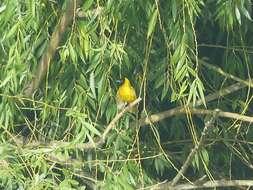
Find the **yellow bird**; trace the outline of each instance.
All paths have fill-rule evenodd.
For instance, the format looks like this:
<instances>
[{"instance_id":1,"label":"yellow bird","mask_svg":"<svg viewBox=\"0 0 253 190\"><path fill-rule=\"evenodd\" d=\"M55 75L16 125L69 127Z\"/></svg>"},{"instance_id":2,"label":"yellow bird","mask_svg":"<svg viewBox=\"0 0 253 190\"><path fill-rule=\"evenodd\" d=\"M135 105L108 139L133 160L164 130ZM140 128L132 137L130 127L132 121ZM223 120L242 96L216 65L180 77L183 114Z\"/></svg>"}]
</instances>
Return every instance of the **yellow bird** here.
<instances>
[{"instance_id":1,"label":"yellow bird","mask_svg":"<svg viewBox=\"0 0 253 190\"><path fill-rule=\"evenodd\" d=\"M123 79L118 81L116 81L120 83L120 84L119 88L117 92L117 106L118 110L120 110L125 107L125 105L132 102L137 99L135 90L128 79L126 77Z\"/></svg>"}]
</instances>

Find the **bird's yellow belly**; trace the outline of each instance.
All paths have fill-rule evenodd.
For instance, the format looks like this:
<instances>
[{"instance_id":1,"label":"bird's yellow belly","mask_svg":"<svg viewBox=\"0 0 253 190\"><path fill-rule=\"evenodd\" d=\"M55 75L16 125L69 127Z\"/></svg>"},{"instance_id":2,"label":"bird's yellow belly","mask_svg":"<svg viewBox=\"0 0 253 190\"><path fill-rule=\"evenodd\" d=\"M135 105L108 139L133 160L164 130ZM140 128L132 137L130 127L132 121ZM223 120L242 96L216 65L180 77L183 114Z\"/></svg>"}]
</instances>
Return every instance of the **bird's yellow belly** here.
<instances>
[{"instance_id":1,"label":"bird's yellow belly","mask_svg":"<svg viewBox=\"0 0 253 190\"><path fill-rule=\"evenodd\" d=\"M130 88L123 88L123 87L119 89L119 98L124 102L130 103L132 102L136 99L136 95L134 90L132 88L128 89Z\"/></svg>"}]
</instances>

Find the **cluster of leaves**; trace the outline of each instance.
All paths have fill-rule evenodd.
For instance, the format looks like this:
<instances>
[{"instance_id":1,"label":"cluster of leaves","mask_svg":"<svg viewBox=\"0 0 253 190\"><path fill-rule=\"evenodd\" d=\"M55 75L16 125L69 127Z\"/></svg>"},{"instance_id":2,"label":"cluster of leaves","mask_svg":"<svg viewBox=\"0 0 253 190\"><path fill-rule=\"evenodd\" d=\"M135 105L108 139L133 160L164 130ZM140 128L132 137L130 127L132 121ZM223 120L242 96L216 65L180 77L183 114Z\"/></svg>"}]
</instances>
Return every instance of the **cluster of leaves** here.
<instances>
[{"instance_id":1,"label":"cluster of leaves","mask_svg":"<svg viewBox=\"0 0 253 190\"><path fill-rule=\"evenodd\" d=\"M66 31L58 48L44 81L30 99L22 96L23 90L32 79L52 34L66 6L64 1L27 0L23 1L9 0L0 0L0 117L0 135L1 139L0 160L0 186L12 189L22 188L27 189L45 189L49 188L60 189L81 189L86 186L92 188L91 182L100 185L102 189L134 189L155 184L163 179L171 179L176 173L175 167L180 167L193 145L193 139L197 139L205 122L203 117L186 118L179 116L148 127L130 126L136 118L129 114L125 115L107 137L107 142L103 149L90 151L75 148L75 145L87 142L94 142L94 138L99 138L107 125L115 116L117 112L115 99L117 87L115 81L125 76L129 78L144 101L140 107L141 117L179 105L194 105L199 98L207 108L217 108L242 113L252 112L249 107L252 98L247 90L242 91L218 102L206 104L204 96L234 82L214 71L204 67L200 58L246 80L251 76L253 70L251 60L252 29L251 4L250 0L220 0L216 1L174 0L165 1L159 0L136 1L128 0L89 0L81 2L81 6L75 13L73 21ZM195 180L206 173L211 179L218 177L241 178L250 174L248 169L252 162L252 146L247 142L253 135L252 129L244 123L234 122L227 120L219 120L215 131L209 139L211 143L204 147L194 158L191 169L186 175ZM32 146L33 141L42 143L59 142L54 146ZM233 173L232 163L236 163L236 167L242 168ZM20 141L22 134L27 143L24 147Z\"/></svg>"}]
</instances>

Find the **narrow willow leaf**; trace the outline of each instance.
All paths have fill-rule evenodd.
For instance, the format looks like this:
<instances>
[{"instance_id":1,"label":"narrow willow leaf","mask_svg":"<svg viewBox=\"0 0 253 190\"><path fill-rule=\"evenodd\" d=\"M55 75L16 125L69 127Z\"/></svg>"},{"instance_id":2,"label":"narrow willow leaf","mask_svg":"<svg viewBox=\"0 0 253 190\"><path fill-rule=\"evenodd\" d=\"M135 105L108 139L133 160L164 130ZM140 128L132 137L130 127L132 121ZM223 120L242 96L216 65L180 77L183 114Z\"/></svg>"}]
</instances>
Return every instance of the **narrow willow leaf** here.
<instances>
[{"instance_id":1,"label":"narrow willow leaf","mask_svg":"<svg viewBox=\"0 0 253 190\"><path fill-rule=\"evenodd\" d=\"M18 22L13 26L12 27L9 31L6 36L6 40L7 39L13 36L16 32L19 26L19 22Z\"/></svg>"},{"instance_id":2,"label":"narrow willow leaf","mask_svg":"<svg viewBox=\"0 0 253 190\"><path fill-rule=\"evenodd\" d=\"M179 97L181 97L184 93L186 90L188 86L188 84L186 80L184 81L183 82L183 83L180 88Z\"/></svg>"},{"instance_id":3,"label":"narrow willow leaf","mask_svg":"<svg viewBox=\"0 0 253 190\"><path fill-rule=\"evenodd\" d=\"M251 21L253 21L247 9L243 7L242 8L242 12L246 18L247 18Z\"/></svg>"},{"instance_id":4,"label":"narrow willow leaf","mask_svg":"<svg viewBox=\"0 0 253 190\"><path fill-rule=\"evenodd\" d=\"M195 154L193 161L193 163L192 163L195 167L195 168L199 170L199 155L197 154Z\"/></svg>"},{"instance_id":5,"label":"narrow willow leaf","mask_svg":"<svg viewBox=\"0 0 253 190\"><path fill-rule=\"evenodd\" d=\"M77 58L76 53L72 45L70 43L68 47L69 47L69 49L70 57L73 63L76 64L77 62Z\"/></svg>"},{"instance_id":6,"label":"narrow willow leaf","mask_svg":"<svg viewBox=\"0 0 253 190\"><path fill-rule=\"evenodd\" d=\"M104 94L104 95L100 102L102 102L99 104L101 104L100 108L101 106L101 112L100 110L101 116L107 111L108 111L107 107L108 108L109 99L108 94Z\"/></svg>"},{"instance_id":7,"label":"narrow willow leaf","mask_svg":"<svg viewBox=\"0 0 253 190\"><path fill-rule=\"evenodd\" d=\"M85 127L81 127L81 130L79 130L74 139L71 143L72 144L76 144L84 141L86 137L86 135L88 135L87 131Z\"/></svg>"},{"instance_id":8,"label":"narrow willow leaf","mask_svg":"<svg viewBox=\"0 0 253 190\"><path fill-rule=\"evenodd\" d=\"M30 11L32 15L32 17L35 17L36 15L36 6L35 5L36 1L32 0L29 0L29 4L28 2L30 10Z\"/></svg>"},{"instance_id":9,"label":"narrow willow leaf","mask_svg":"<svg viewBox=\"0 0 253 190\"><path fill-rule=\"evenodd\" d=\"M85 11L88 10L91 6L94 0L86 0L83 5L82 7L84 12Z\"/></svg>"},{"instance_id":10,"label":"narrow willow leaf","mask_svg":"<svg viewBox=\"0 0 253 190\"><path fill-rule=\"evenodd\" d=\"M187 66L187 72L188 70L190 74L195 78L197 77L197 75L196 71L191 68L192 67Z\"/></svg>"},{"instance_id":11,"label":"narrow willow leaf","mask_svg":"<svg viewBox=\"0 0 253 190\"><path fill-rule=\"evenodd\" d=\"M168 91L169 87L166 83L163 87L161 98L161 100L165 100L164 99L168 93Z\"/></svg>"},{"instance_id":12,"label":"narrow willow leaf","mask_svg":"<svg viewBox=\"0 0 253 190\"><path fill-rule=\"evenodd\" d=\"M196 90L196 84L195 86L196 82L196 81L195 79L191 85L190 90L188 97L187 104L189 104L190 103L192 99L195 94Z\"/></svg>"},{"instance_id":13,"label":"narrow willow leaf","mask_svg":"<svg viewBox=\"0 0 253 190\"><path fill-rule=\"evenodd\" d=\"M91 48L90 47L89 37L87 34L86 36L83 40L83 48L86 58L88 58L90 53Z\"/></svg>"},{"instance_id":14,"label":"narrow willow leaf","mask_svg":"<svg viewBox=\"0 0 253 190\"><path fill-rule=\"evenodd\" d=\"M95 83L95 79L94 72L91 72L90 77L89 84L94 98L96 99Z\"/></svg>"},{"instance_id":15,"label":"narrow willow leaf","mask_svg":"<svg viewBox=\"0 0 253 190\"><path fill-rule=\"evenodd\" d=\"M106 117L106 122L108 123L113 117L113 115L114 117L117 111L116 103L111 99L108 104L110 106L106 106L109 108L105 111Z\"/></svg>"},{"instance_id":16,"label":"narrow willow leaf","mask_svg":"<svg viewBox=\"0 0 253 190\"><path fill-rule=\"evenodd\" d=\"M166 77L165 76L158 73L159 74L156 78L154 85L154 89L158 89L160 87L165 83Z\"/></svg>"},{"instance_id":17,"label":"narrow willow leaf","mask_svg":"<svg viewBox=\"0 0 253 190\"><path fill-rule=\"evenodd\" d=\"M175 91L173 89L171 96L171 102L175 102L173 101L177 100L177 95Z\"/></svg>"},{"instance_id":18,"label":"narrow willow leaf","mask_svg":"<svg viewBox=\"0 0 253 190\"><path fill-rule=\"evenodd\" d=\"M171 60L172 64L177 64L180 59L181 48L179 46L175 51L173 55Z\"/></svg>"},{"instance_id":19,"label":"narrow willow leaf","mask_svg":"<svg viewBox=\"0 0 253 190\"><path fill-rule=\"evenodd\" d=\"M186 52L184 52L180 57L179 62L178 60L177 66L175 70L175 73L178 73L182 67L185 63L186 56Z\"/></svg>"},{"instance_id":20,"label":"narrow willow leaf","mask_svg":"<svg viewBox=\"0 0 253 190\"><path fill-rule=\"evenodd\" d=\"M206 108L206 105L204 93L204 87L201 81L198 79L197 81L197 85L198 91L200 95L201 100Z\"/></svg>"},{"instance_id":21,"label":"narrow willow leaf","mask_svg":"<svg viewBox=\"0 0 253 190\"><path fill-rule=\"evenodd\" d=\"M240 12L237 6L235 8L235 12L237 20L241 26L241 17Z\"/></svg>"},{"instance_id":22,"label":"narrow willow leaf","mask_svg":"<svg viewBox=\"0 0 253 190\"><path fill-rule=\"evenodd\" d=\"M158 12L157 8L153 13L150 21L149 22L147 36L148 39L150 36L154 31L157 20Z\"/></svg>"},{"instance_id":23,"label":"narrow willow leaf","mask_svg":"<svg viewBox=\"0 0 253 190\"><path fill-rule=\"evenodd\" d=\"M203 158L203 160L208 167L209 161L209 157L208 153L206 149L203 149L201 152L201 154Z\"/></svg>"},{"instance_id":24,"label":"narrow willow leaf","mask_svg":"<svg viewBox=\"0 0 253 190\"><path fill-rule=\"evenodd\" d=\"M98 96L98 101L102 100L101 99L104 95L106 91L107 87L106 81L104 76L103 76L98 83L98 92L97 90L98 94L97 92Z\"/></svg>"},{"instance_id":25,"label":"narrow willow leaf","mask_svg":"<svg viewBox=\"0 0 253 190\"><path fill-rule=\"evenodd\" d=\"M100 136L101 136L101 134L94 126L89 123L84 120L86 119L81 118L81 121L84 126L85 127L92 133L97 135Z\"/></svg>"},{"instance_id":26,"label":"narrow willow leaf","mask_svg":"<svg viewBox=\"0 0 253 190\"><path fill-rule=\"evenodd\" d=\"M87 153L87 159L88 165L90 172L92 169L92 160L93 162L92 157L92 153L90 152ZM87 135L91 143L92 142L94 144L95 144L93 140L90 136L91 135Z\"/></svg>"},{"instance_id":27,"label":"narrow willow leaf","mask_svg":"<svg viewBox=\"0 0 253 190\"><path fill-rule=\"evenodd\" d=\"M177 1L176 0L172 0L171 4L172 8L172 16L174 23L176 21L177 15Z\"/></svg>"},{"instance_id":28,"label":"narrow willow leaf","mask_svg":"<svg viewBox=\"0 0 253 190\"><path fill-rule=\"evenodd\" d=\"M175 81L180 81L186 76L187 72L187 66L185 63L180 70L178 71L180 72L175 73Z\"/></svg>"},{"instance_id":29,"label":"narrow willow leaf","mask_svg":"<svg viewBox=\"0 0 253 190\"><path fill-rule=\"evenodd\" d=\"M0 13L4 11L6 9L6 5L2 5L0 8Z\"/></svg>"},{"instance_id":30,"label":"narrow willow leaf","mask_svg":"<svg viewBox=\"0 0 253 190\"><path fill-rule=\"evenodd\" d=\"M128 178L131 184L133 184L135 187L137 185L135 180L134 179L133 174L132 176L131 172L128 172Z\"/></svg>"},{"instance_id":31,"label":"narrow willow leaf","mask_svg":"<svg viewBox=\"0 0 253 190\"><path fill-rule=\"evenodd\" d=\"M100 61L100 57L101 55L99 51L98 53L97 53L92 57L90 66L89 67L86 71L86 73L88 73L93 70L95 70L95 68L99 65Z\"/></svg>"},{"instance_id":32,"label":"narrow willow leaf","mask_svg":"<svg viewBox=\"0 0 253 190\"><path fill-rule=\"evenodd\" d=\"M47 40L43 39L44 40L41 44L37 49L36 52L35 51L37 57L41 57L43 54L47 46L48 42ZM65 51L64 52L65 54ZM61 57L61 54L60 55Z\"/></svg>"}]
</instances>

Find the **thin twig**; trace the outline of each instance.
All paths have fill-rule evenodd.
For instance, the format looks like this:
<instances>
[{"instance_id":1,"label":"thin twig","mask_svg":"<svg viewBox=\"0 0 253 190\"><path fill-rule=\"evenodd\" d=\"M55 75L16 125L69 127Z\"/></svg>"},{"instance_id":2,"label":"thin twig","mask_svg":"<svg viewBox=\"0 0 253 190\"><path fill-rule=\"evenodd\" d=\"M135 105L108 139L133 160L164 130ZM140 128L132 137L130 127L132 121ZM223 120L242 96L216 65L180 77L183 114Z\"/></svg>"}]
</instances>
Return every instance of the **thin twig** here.
<instances>
[{"instance_id":1,"label":"thin twig","mask_svg":"<svg viewBox=\"0 0 253 190\"><path fill-rule=\"evenodd\" d=\"M243 80L238 77L235 76L229 73L227 73L220 68L212 64L210 64L203 60L199 60L199 64L200 63L206 67L213 70L227 78L229 78L235 81L239 82L243 84L251 87L252 89L253 87L253 81L252 83L250 79L246 80Z\"/></svg>"}]
</instances>

